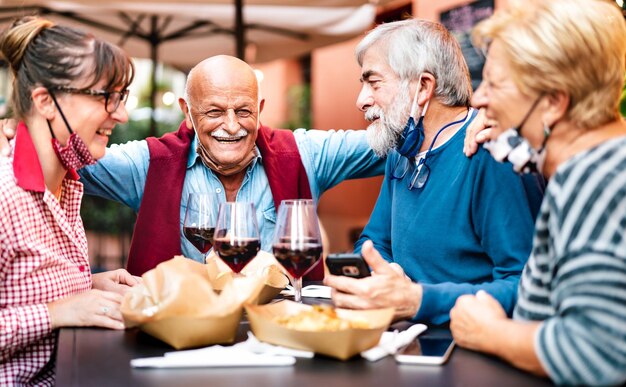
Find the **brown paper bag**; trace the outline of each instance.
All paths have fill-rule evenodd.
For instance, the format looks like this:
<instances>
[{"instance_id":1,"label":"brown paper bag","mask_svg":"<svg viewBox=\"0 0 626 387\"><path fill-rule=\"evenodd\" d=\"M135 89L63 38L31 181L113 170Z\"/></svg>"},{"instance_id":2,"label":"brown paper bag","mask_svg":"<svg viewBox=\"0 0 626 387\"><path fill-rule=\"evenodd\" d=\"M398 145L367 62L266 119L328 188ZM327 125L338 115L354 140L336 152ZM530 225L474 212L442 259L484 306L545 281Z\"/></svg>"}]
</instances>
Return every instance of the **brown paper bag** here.
<instances>
[{"instance_id":1,"label":"brown paper bag","mask_svg":"<svg viewBox=\"0 0 626 387\"><path fill-rule=\"evenodd\" d=\"M263 281L256 277L237 277L226 283L219 294L213 289L207 266L178 255L143 274L143 284L133 287L125 296L120 309L127 327L139 325L141 329L178 349L230 342L234 340L243 309L243 304L248 300L257 298L263 287Z\"/></svg>"},{"instance_id":2,"label":"brown paper bag","mask_svg":"<svg viewBox=\"0 0 626 387\"><path fill-rule=\"evenodd\" d=\"M346 360L359 353L377 345L383 332L388 328L392 320L394 312L393 308L369 310L356 310L336 309L339 318L367 321L369 328L365 329L349 329L334 331L307 331L290 329L277 323L274 319L278 316L286 316L296 314L304 310L310 310L312 306L285 300L280 302L267 305L245 305L252 331L259 340L269 343L293 348L311 351L342 360Z\"/></svg>"}]
</instances>

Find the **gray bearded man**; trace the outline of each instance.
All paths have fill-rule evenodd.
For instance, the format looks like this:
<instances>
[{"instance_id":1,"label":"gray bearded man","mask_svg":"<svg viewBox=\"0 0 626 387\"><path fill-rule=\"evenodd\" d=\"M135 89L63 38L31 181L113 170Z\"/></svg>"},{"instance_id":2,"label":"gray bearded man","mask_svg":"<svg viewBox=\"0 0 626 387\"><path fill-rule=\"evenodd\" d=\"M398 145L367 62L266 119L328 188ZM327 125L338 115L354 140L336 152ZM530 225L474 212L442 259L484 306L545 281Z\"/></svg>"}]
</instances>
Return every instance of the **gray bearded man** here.
<instances>
[{"instance_id":1,"label":"gray bearded man","mask_svg":"<svg viewBox=\"0 0 626 387\"><path fill-rule=\"evenodd\" d=\"M329 275L324 283L334 288L332 296L336 306L362 309L394 306L397 318L440 324L448 322L450 310L458 296L484 290L492 294L510 314L516 301L516 290L521 272L530 251L534 220L542 195L541 186L535 178L523 178L515 174L509 165L497 164L482 147L472 159L465 158L462 151L466 129L477 113L469 107L471 88L468 70L457 42L444 27L437 23L414 19L380 25L366 36L356 48L356 56L361 68L362 89L356 105L372 123L367 130L368 143L379 156L387 155L385 177L374 211L355 248L362 254L376 275L361 279Z\"/></svg>"}]
</instances>

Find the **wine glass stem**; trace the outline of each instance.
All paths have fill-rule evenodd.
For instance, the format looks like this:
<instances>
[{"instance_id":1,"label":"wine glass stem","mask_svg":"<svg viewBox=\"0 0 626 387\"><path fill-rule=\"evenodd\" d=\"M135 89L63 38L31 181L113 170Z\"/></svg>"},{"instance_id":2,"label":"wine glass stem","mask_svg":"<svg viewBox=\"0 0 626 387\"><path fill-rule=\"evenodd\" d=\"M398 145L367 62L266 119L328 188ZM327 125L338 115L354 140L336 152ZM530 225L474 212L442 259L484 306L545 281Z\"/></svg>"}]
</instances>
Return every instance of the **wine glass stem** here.
<instances>
[{"instance_id":1,"label":"wine glass stem","mask_svg":"<svg viewBox=\"0 0 626 387\"><path fill-rule=\"evenodd\" d=\"M294 290L294 301L297 302L303 302L301 301L302 295L302 279L301 277L299 278L294 278L293 286Z\"/></svg>"}]
</instances>

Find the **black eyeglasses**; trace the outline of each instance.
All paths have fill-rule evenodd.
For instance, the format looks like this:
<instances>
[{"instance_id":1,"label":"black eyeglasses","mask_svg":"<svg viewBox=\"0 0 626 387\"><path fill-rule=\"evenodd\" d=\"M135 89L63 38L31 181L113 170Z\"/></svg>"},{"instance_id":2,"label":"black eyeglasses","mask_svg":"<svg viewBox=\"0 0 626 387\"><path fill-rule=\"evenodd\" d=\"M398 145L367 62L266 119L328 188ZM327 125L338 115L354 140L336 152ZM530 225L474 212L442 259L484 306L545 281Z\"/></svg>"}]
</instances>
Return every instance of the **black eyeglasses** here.
<instances>
[{"instance_id":1,"label":"black eyeglasses","mask_svg":"<svg viewBox=\"0 0 626 387\"><path fill-rule=\"evenodd\" d=\"M416 163L413 158L410 159L404 156L400 155L391 173L391 180L403 180L410 168L414 169L408 182L408 189L411 190L415 187L421 189L425 186L430 174L430 169L427 163L429 157L438 137L442 131L451 126L465 122L469 116L471 109L466 113L464 118L448 123L438 130L424 156L419 159L419 162ZM412 164L416 164L413 168Z\"/></svg>"},{"instance_id":2,"label":"black eyeglasses","mask_svg":"<svg viewBox=\"0 0 626 387\"><path fill-rule=\"evenodd\" d=\"M59 86L50 89L53 90L73 94L79 94L95 96L100 97L104 97L105 101L105 111L110 114L114 113L122 102L125 103L127 99L129 94L129 90L125 89L121 91L107 91L103 90L81 89L63 86Z\"/></svg>"},{"instance_id":3,"label":"black eyeglasses","mask_svg":"<svg viewBox=\"0 0 626 387\"><path fill-rule=\"evenodd\" d=\"M399 157L392 171L391 176L391 180L402 180L406 176L409 169L413 169L411 176L407 183L408 189L412 191L415 186L419 189L423 188L427 181L430 173L430 169L426 163L428 153L417 162L415 166L411 166L414 162L408 158L403 156Z\"/></svg>"}]
</instances>

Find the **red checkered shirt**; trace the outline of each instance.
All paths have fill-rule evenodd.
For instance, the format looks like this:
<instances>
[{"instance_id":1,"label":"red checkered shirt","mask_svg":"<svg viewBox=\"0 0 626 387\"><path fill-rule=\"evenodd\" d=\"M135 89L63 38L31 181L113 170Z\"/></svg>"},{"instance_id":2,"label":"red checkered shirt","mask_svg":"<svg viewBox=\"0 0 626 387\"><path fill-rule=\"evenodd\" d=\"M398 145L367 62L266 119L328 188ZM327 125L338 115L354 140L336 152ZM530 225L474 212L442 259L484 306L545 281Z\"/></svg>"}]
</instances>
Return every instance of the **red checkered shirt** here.
<instances>
[{"instance_id":1,"label":"red checkered shirt","mask_svg":"<svg viewBox=\"0 0 626 387\"><path fill-rule=\"evenodd\" d=\"M13 157L0 157L0 385L18 385L23 384L54 385L54 363L53 354L57 338L56 333L51 330L51 322L46 303L91 289L91 277L88 260L86 236L79 212L83 189L74 171L69 172L62 184L62 194L60 202L45 188L42 170L32 141L25 125L20 122L13 144Z\"/></svg>"}]
</instances>

